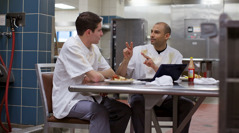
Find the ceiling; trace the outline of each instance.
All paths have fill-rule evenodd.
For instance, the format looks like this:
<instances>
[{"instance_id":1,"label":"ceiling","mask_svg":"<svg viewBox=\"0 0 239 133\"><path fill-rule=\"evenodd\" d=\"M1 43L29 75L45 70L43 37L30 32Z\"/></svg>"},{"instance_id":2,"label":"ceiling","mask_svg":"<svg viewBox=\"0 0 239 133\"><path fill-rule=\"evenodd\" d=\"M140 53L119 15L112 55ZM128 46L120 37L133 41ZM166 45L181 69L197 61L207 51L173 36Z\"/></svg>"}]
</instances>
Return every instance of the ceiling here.
<instances>
[{"instance_id":1,"label":"ceiling","mask_svg":"<svg viewBox=\"0 0 239 133\"><path fill-rule=\"evenodd\" d=\"M180 4L201 4L201 3L210 1L211 0L147 0L149 6L150 5L163 5ZM55 0L55 3L62 3L76 7L77 8L73 10L78 10L79 5L79 1L77 0ZM239 0L218 0L219 1L224 1L226 3L239 3ZM125 2L125 6L130 6L132 5L132 1L135 1L133 0L124 0ZM63 10L61 9L56 9L58 8L54 9L57 11L58 10ZM137 0L137 4L138 3L140 2ZM212 1L216 1L216 0L212 0Z\"/></svg>"}]
</instances>

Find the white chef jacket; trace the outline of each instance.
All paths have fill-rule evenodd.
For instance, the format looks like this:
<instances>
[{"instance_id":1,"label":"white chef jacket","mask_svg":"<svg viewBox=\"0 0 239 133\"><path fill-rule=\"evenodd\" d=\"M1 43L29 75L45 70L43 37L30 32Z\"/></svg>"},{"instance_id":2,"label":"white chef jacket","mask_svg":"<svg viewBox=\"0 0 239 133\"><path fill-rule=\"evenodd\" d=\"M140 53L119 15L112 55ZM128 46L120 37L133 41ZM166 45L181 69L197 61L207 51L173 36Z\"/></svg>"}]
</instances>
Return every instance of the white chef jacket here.
<instances>
[{"instance_id":1,"label":"white chef jacket","mask_svg":"<svg viewBox=\"0 0 239 133\"><path fill-rule=\"evenodd\" d=\"M153 78L156 72L150 67L149 67L142 63L147 59L141 55L141 51L147 50L146 55L150 57L158 67L162 64L182 64L182 59L183 57L181 53L177 50L167 45L167 47L164 51L159 54L157 52L152 44L145 44L147 45L142 45L134 47L133 51L133 55L129 62L127 69L127 75L132 78L137 79Z\"/></svg>"},{"instance_id":2,"label":"white chef jacket","mask_svg":"<svg viewBox=\"0 0 239 133\"><path fill-rule=\"evenodd\" d=\"M147 45L142 45L134 47L133 51L133 55L130 60L127 69L127 76L131 77L134 79L138 79L153 78L156 72L150 67L149 67L142 63L147 59L141 55L141 51L142 52L146 50L148 52L144 53L151 58L158 67L162 64L182 64L183 55L177 50L167 45L167 48L159 54L157 52L152 44L145 44ZM160 99L162 99L156 104L159 106L162 104L165 99L166 99L167 95L162 95L157 97Z\"/></svg>"},{"instance_id":3,"label":"white chef jacket","mask_svg":"<svg viewBox=\"0 0 239 133\"><path fill-rule=\"evenodd\" d=\"M106 70L110 68L109 64L106 61L101 54L98 47L97 46L93 44L90 50L83 43L80 39L78 35L75 36L70 38L66 41L61 50L61 52L57 60L54 72L53 83L52 99L53 105L53 113L55 117L59 119L63 118L68 115L71 109L78 101L85 100L94 101L90 93L69 92L68 87L71 85L81 84L84 78L85 73L91 70L101 71ZM100 96L96 97L99 101Z\"/></svg>"}]
</instances>

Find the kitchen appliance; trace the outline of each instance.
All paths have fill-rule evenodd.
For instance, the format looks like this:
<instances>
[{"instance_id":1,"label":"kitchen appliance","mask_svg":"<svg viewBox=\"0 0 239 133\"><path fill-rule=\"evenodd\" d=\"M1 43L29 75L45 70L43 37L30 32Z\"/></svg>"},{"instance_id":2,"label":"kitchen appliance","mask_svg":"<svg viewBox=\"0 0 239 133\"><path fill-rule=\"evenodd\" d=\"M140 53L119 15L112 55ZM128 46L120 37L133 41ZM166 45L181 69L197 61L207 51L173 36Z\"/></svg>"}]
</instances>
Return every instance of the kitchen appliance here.
<instances>
[{"instance_id":1,"label":"kitchen appliance","mask_svg":"<svg viewBox=\"0 0 239 133\"><path fill-rule=\"evenodd\" d=\"M121 62L122 62L123 58L123 49L126 48L125 42L133 42L134 47L139 45L143 45L147 43L147 36L148 22L144 19L127 19L117 18L111 20L111 53L110 64L113 69L113 70L117 70L118 67Z\"/></svg>"}]
</instances>

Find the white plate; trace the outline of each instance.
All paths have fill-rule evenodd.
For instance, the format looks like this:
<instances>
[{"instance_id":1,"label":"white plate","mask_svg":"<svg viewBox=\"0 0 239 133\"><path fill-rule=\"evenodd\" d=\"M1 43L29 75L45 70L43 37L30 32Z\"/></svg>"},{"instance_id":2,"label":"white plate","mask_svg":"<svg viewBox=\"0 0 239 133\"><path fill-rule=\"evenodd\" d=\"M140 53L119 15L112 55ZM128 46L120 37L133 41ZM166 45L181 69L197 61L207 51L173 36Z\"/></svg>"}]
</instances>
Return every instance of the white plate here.
<instances>
[{"instance_id":1,"label":"white plate","mask_svg":"<svg viewBox=\"0 0 239 133\"><path fill-rule=\"evenodd\" d=\"M129 84L134 82L134 80L130 80L118 81L113 80L109 79L107 79L103 80L107 83L116 84Z\"/></svg>"}]
</instances>

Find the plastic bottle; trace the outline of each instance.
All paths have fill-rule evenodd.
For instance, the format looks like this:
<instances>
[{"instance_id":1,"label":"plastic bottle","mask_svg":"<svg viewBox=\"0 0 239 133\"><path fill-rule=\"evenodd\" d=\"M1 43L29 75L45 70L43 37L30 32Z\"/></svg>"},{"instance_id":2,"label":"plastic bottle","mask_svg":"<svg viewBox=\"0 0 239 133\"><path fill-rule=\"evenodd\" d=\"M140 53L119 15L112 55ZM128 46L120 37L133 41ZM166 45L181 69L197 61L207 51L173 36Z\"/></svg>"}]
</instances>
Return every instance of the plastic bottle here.
<instances>
[{"instance_id":1,"label":"plastic bottle","mask_svg":"<svg viewBox=\"0 0 239 133\"><path fill-rule=\"evenodd\" d=\"M193 61L193 57L190 57L190 60L188 68L188 80L189 82L193 82L194 81L195 71L195 67Z\"/></svg>"}]
</instances>

